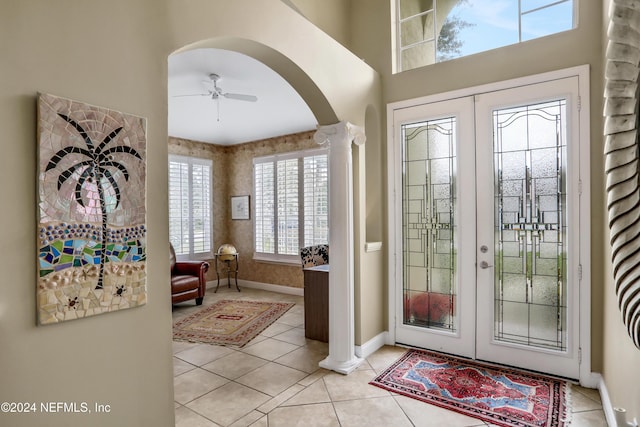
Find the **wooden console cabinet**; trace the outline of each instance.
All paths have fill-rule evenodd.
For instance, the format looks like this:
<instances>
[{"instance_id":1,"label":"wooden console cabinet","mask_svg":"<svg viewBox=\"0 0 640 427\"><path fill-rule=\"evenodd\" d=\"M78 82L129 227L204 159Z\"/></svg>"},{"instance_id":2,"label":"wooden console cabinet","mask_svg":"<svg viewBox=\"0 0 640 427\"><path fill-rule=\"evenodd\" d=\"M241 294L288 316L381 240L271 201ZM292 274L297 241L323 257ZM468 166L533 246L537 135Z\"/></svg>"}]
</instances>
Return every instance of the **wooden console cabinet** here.
<instances>
[{"instance_id":1,"label":"wooden console cabinet","mask_svg":"<svg viewBox=\"0 0 640 427\"><path fill-rule=\"evenodd\" d=\"M319 266L304 268L304 302L305 324L305 337L307 338L324 342L328 342L329 332L329 295L328 297L329 290L328 286L329 278L329 264Z\"/></svg>"}]
</instances>

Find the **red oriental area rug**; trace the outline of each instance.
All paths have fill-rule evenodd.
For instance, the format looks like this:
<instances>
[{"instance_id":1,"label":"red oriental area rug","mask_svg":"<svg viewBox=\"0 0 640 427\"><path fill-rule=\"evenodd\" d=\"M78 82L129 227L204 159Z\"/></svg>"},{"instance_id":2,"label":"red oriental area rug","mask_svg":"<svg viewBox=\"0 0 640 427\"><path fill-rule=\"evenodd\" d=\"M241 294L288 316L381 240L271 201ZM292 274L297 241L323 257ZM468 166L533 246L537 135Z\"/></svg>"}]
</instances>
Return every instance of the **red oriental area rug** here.
<instances>
[{"instance_id":1,"label":"red oriental area rug","mask_svg":"<svg viewBox=\"0 0 640 427\"><path fill-rule=\"evenodd\" d=\"M381 388L467 415L495 425L509 427L563 427L569 424L570 409L567 402L570 391L570 384L565 381L537 374L475 362L427 351L411 349L370 383Z\"/></svg>"},{"instance_id":2,"label":"red oriental area rug","mask_svg":"<svg viewBox=\"0 0 640 427\"><path fill-rule=\"evenodd\" d=\"M241 300L221 300L208 307L198 311L173 324L173 338L176 340L242 347L250 341L279 318L295 304L280 302L268 302Z\"/></svg>"}]
</instances>

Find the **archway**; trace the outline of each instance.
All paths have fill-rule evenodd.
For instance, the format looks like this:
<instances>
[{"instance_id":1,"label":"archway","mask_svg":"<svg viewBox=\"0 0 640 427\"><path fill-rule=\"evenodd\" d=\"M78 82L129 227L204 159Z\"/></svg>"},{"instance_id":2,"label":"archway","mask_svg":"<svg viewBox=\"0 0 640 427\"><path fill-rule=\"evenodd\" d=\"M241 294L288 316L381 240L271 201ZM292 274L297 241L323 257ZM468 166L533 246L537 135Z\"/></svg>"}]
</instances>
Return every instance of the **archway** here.
<instances>
[{"instance_id":1,"label":"archway","mask_svg":"<svg viewBox=\"0 0 640 427\"><path fill-rule=\"evenodd\" d=\"M319 124L317 143L328 142L330 163L339 167L331 166L330 170L341 170L341 174L333 173L330 183L330 199L332 226L337 232L330 232L330 245L333 253L330 277L330 295L343 294L343 298L330 298L330 331L329 356L320 366L347 374L357 367L361 360L355 357L353 292L354 284L354 223L359 224L361 218L354 218L351 155L351 143L355 141L360 144L364 142L364 130L348 121L339 122L341 114L358 119L363 124L366 106L379 97L379 80L375 72L358 60L358 69L354 74L357 84L344 84L350 78L342 78L332 86L314 66L312 74L285 54L258 41L240 37L220 36L194 42L177 49L174 53L197 48L215 48L235 51L256 59L281 75L300 95L311 109ZM335 72L335 63L326 63L326 69ZM336 49L335 43L327 43L328 50ZM334 92L334 85L343 88L342 92ZM344 48L339 47L340 56L344 54ZM349 53L349 63L355 58ZM340 327L346 322L350 327ZM330 103L332 94L335 99ZM368 100L361 104L359 100ZM364 183L360 178L357 183ZM358 172L364 174L364 170Z\"/></svg>"}]
</instances>

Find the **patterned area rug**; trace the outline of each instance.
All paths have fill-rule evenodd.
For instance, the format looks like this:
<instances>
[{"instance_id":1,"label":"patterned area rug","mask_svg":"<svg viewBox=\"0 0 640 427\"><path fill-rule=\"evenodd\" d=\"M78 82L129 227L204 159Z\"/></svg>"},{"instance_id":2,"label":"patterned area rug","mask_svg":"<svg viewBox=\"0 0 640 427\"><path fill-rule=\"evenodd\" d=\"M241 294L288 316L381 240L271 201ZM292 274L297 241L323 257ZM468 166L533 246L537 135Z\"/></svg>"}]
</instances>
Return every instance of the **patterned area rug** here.
<instances>
[{"instance_id":1,"label":"patterned area rug","mask_svg":"<svg viewBox=\"0 0 640 427\"><path fill-rule=\"evenodd\" d=\"M370 383L384 389L470 416L495 425L510 427L560 427L568 425L570 412L567 401L570 393L570 384L562 380L502 367L470 361L427 351L411 349Z\"/></svg>"},{"instance_id":2,"label":"patterned area rug","mask_svg":"<svg viewBox=\"0 0 640 427\"><path fill-rule=\"evenodd\" d=\"M176 340L242 347L246 344L280 317L294 305L294 303L253 301L241 300L222 300L193 314L173 324L173 338Z\"/></svg>"}]
</instances>

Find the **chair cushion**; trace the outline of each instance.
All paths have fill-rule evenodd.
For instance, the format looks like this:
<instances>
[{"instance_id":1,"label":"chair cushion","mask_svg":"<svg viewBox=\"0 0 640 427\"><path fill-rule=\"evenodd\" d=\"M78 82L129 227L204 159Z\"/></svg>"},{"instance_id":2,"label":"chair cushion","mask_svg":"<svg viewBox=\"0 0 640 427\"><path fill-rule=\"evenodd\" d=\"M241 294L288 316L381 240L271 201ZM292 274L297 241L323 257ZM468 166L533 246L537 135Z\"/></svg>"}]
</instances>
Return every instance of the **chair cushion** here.
<instances>
[{"instance_id":1,"label":"chair cushion","mask_svg":"<svg viewBox=\"0 0 640 427\"><path fill-rule=\"evenodd\" d=\"M304 247L300 249L300 254L303 268L326 264L330 263L329 262L329 257L328 255L329 249L328 245L321 244L312 246Z\"/></svg>"},{"instance_id":2,"label":"chair cushion","mask_svg":"<svg viewBox=\"0 0 640 427\"><path fill-rule=\"evenodd\" d=\"M198 288L200 284L199 277L195 276L187 275L189 276L173 276L171 279L171 289L172 293L179 293L187 291Z\"/></svg>"}]
</instances>

